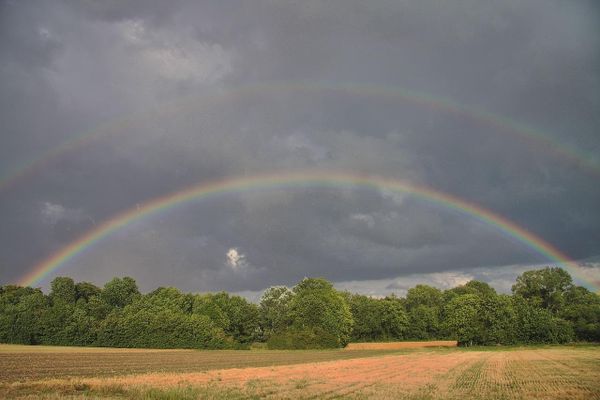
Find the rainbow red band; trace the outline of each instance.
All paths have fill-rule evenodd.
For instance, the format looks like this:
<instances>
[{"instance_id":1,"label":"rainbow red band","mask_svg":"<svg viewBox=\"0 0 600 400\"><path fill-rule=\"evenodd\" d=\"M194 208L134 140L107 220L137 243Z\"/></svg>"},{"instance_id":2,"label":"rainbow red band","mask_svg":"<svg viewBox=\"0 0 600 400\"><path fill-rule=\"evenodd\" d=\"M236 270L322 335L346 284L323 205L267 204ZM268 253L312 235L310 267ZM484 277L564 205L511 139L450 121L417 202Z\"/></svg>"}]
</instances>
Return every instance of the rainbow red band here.
<instances>
[{"instance_id":1,"label":"rainbow red band","mask_svg":"<svg viewBox=\"0 0 600 400\"><path fill-rule=\"evenodd\" d=\"M305 171L232 178L203 183L150 200L118 214L89 231L79 238L36 265L33 269L19 280L22 286L32 286L39 283L86 249L89 248L114 232L134 222L154 214L189 202L196 201L220 194L240 192L251 190L305 186L346 187L360 187L406 193L429 202L437 204L473 217L527 246L546 258L550 262L558 264L567 270L577 278L588 284L597 292L600 287L600 279L591 279L582 272L580 267L559 250L542 239L511 221L484 208L446 193L412 183L375 176L319 171Z\"/></svg>"}]
</instances>

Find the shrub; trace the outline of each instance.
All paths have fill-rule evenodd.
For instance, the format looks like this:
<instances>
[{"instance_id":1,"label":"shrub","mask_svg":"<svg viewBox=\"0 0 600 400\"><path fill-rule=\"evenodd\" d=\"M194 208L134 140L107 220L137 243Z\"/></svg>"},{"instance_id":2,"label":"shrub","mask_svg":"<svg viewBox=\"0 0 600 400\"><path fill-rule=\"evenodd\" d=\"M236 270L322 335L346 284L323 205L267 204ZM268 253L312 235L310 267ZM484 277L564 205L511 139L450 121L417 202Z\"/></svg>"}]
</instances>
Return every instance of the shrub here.
<instances>
[{"instance_id":1,"label":"shrub","mask_svg":"<svg viewBox=\"0 0 600 400\"><path fill-rule=\"evenodd\" d=\"M335 348L340 347L339 339L334 335L319 328L307 328L303 329L289 329L272 334L267 343L267 347L270 349L318 349Z\"/></svg>"}]
</instances>

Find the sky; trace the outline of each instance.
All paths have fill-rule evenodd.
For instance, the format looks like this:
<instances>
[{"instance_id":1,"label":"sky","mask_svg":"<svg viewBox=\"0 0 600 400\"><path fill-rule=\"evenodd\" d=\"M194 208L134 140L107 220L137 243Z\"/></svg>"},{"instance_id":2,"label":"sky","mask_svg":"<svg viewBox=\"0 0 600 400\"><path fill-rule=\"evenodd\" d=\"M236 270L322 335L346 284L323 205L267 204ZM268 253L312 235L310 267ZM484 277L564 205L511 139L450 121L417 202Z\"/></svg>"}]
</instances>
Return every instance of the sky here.
<instances>
[{"instance_id":1,"label":"sky","mask_svg":"<svg viewBox=\"0 0 600 400\"><path fill-rule=\"evenodd\" d=\"M519 225L576 261L589 279L600 280L600 7L596 1L510 0L499 2L474 0L438 1L184 1L134 0L93 2L73 1L0 1L0 284L17 283L38 264L119 213L145 202L204 182L307 171L370 175L424 186L475 204ZM47 288L52 278L62 274L101 285L115 276L132 276L144 292L160 286L174 286L188 292L231 291L254 299L269 285L292 285L307 275L328 278L339 288L377 296L403 293L420 282L446 289L479 278L506 293L521 271L555 264L534 249L467 214L384 188L295 186L235 191L182 205L138 219L95 243L35 285Z\"/></svg>"}]
</instances>

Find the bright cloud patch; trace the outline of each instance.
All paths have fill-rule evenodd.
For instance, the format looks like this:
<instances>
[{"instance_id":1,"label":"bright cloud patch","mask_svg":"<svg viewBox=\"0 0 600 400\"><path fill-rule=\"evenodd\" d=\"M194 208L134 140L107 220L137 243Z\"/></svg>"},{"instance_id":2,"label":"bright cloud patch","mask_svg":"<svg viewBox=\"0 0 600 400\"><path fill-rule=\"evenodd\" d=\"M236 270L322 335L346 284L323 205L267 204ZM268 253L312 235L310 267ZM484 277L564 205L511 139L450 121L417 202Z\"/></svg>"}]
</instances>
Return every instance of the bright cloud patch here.
<instances>
[{"instance_id":1,"label":"bright cloud patch","mask_svg":"<svg viewBox=\"0 0 600 400\"><path fill-rule=\"evenodd\" d=\"M245 255L241 253L235 248L230 248L226 254L226 259L228 267L229 265L233 270L238 270L242 268L246 265Z\"/></svg>"},{"instance_id":2,"label":"bright cloud patch","mask_svg":"<svg viewBox=\"0 0 600 400\"><path fill-rule=\"evenodd\" d=\"M92 222L94 221L91 218L78 209L71 209L63 206L63 205L50 202L43 202L40 207L40 212L43 222L50 225L53 225L61 221L78 222L88 219Z\"/></svg>"},{"instance_id":3,"label":"bright cloud patch","mask_svg":"<svg viewBox=\"0 0 600 400\"><path fill-rule=\"evenodd\" d=\"M201 42L185 35L171 33L155 32L147 30L143 23L138 20L122 22L120 28L121 35L127 45L136 51L142 65L147 71L151 71L165 79L179 81L185 80L209 83L218 81L231 72L232 68L232 55L219 44Z\"/></svg>"}]
</instances>

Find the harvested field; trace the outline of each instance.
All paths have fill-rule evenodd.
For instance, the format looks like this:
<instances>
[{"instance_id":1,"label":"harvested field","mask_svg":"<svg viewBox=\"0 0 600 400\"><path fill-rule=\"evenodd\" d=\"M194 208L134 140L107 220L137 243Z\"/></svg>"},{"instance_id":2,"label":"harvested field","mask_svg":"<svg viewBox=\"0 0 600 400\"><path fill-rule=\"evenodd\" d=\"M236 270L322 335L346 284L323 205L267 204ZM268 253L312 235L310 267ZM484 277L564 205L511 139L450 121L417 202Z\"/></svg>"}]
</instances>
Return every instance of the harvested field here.
<instances>
[{"instance_id":1,"label":"harvested field","mask_svg":"<svg viewBox=\"0 0 600 400\"><path fill-rule=\"evenodd\" d=\"M354 343L350 343L345 349L352 350L389 350L413 348L434 347L457 347L457 341L431 341L423 342L415 341L413 342L374 342Z\"/></svg>"},{"instance_id":2,"label":"harvested field","mask_svg":"<svg viewBox=\"0 0 600 400\"><path fill-rule=\"evenodd\" d=\"M159 373L176 372L196 372L219 369L282 365L377 356L391 353L391 350L359 350L355 351L333 350L309 351L291 351L261 350L257 351L227 350L209 351L187 350L127 349L5 345L0 345L0 382L8 382L54 378L109 376L155 372Z\"/></svg>"},{"instance_id":3,"label":"harvested field","mask_svg":"<svg viewBox=\"0 0 600 400\"><path fill-rule=\"evenodd\" d=\"M240 398L311 398L438 399L600 399L600 347L550 347L543 348L496 349L483 351L454 348L419 349L398 353L357 358L298 363L289 365L217 368L206 368L198 373L193 367L185 372L161 372L124 374L116 371L114 375L83 378L10 379L0 383L0 398L128 398L135 399L158 398L212 398L217 399ZM291 357L296 353L307 357L331 353L317 351L285 352L280 355ZM196 352L201 355L216 354L225 359L237 352ZM260 352L238 352L273 357L277 352ZM338 351L337 354L363 354L358 351ZM162 353L154 351L145 355L150 358ZM230 359L231 365L240 359Z\"/></svg>"}]
</instances>

